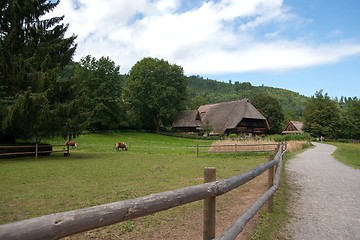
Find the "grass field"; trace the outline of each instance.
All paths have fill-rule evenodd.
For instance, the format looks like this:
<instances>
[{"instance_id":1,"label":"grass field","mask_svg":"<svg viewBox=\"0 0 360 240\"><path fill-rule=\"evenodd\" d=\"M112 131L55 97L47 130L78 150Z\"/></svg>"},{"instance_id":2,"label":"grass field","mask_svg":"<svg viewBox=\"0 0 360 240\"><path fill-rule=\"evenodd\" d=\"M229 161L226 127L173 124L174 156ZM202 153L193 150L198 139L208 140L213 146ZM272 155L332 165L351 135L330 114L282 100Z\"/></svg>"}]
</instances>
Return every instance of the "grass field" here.
<instances>
[{"instance_id":1,"label":"grass field","mask_svg":"<svg viewBox=\"0 0 360 240\"><path fill-rule=\"evenodd\" d=\"M331 143L337 147L337 148L333 155L334 155L335 158L341 162L354 168L360 169L360 144L358 143Z\"/></svg>"},{"instance_id":2,"label":"grass field","mask_svg":"<svg viewBox=\"0 0 360 240\"><path fill-rule=\"evenodd\" d=\"M237 153L225 154L216 154L202 153L198 158L194 149L189 147L198 144L211 146L212 141L171 137L154 134L129 132L125 133L93 134L83 135L76 139L79 148L72 150L70 157L65 157L60 153L55 153L47 157L0 160L0 224L26 219L52 213L82 208L118 201L203 183L203 172L205 167L217 167L217 180L243 173L267 161L267 153L255 154ZM128 239L137 236L149 236L154 233L154 229L170 227L170 229L180 228L185 225L182 221L202 211L202 203L198 202L146 217L139 220L131 221L92 231L72 237L80 239L86 238L107 239L111 238ZM240 199L230 199L231 196L219 198L218 209L227 208L229 204ZM113 145L118 141L125 141L128 145L129 150L117 152ZM53 139L48 143L55 144L64 144L63 139ZM251 186L242 189L249 193Z\"/></svg>"}]
</instances>

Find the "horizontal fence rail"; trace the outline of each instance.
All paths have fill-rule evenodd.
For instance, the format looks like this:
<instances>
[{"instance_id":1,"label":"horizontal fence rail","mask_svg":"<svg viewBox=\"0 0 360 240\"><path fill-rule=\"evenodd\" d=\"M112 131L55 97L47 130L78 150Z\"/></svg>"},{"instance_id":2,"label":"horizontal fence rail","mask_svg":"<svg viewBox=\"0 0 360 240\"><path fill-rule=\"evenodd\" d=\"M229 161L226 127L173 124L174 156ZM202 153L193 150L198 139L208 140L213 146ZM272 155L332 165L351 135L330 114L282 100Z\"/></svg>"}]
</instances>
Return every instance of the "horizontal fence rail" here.
<instances>
[{"instance_id":1,"label":"horizontal fence rail","mask_svg":"<svg viewBox=\"0 0 360 240\"><path fill-rule=\"evenodd\" d=\"M36 157L41 154L52 153L60 152L69 154L69 147L65 145L43 145L35 144L33 145L11 145L7 146L3 145L0 145L0 157L2 156L7 157L5 156L22 155L33 155ZM27 151L9 152L1 152L2 149L30 149L30 148L35 150L31 151ZM50 146L53 150L40 150L41 148L45 148ZM53 147L63 147L63 149L61 150L54 150Z\"/></svg>"},{"instance_id":2,"label":"horizontal fence rail","mask_svg":"<svg viewBox=\"0 0 360 240\"><path fill-rule=\"evenodd\" d=\"M199 157L199 153L203 152L212 153L221 153L242 152L271 152L275 151L278 145L278 143L272 143L250 144L243 144L239 143L241 144L232 144L210 145L199 145L191 146L190 148L194 149Z\"/></svg>"},{"instance_id":3,"label":"horizontal fence rail","mask_svg":"<svg viewBox=\"0 0 360 240\"><path fill-rule=\"evenodd\" d=\"M86 208L47 215L22 221L0 225L0 239L56 239L93 229L149 215L158 212L189 203L214 197L224 194L246 183L260 174L276 165L281 165L281 147L275 158L245 173L225 179L160 193L150 195L143 197ZM227 236L232 236L242 230L242 224L246 224L250 216L253 216L253 211L258 211L258 207L253 207L245 213L248 216L239 218L240 224L234 224L221 239L232 239ZM278 187L274 185L274 190L268 190L265 194L264 200L258 200L254 205L258 206L268 199L267 195L272 195ZM277 167L277 179L279 179L278 174L280 175L281 167Z\"/></svg>"},{"instance_id":4,"label":"horizontal fence rail","mask_svg":"<svg viewBox=\"0 0 360 240\"><path fill-rule=\"evenodd\" d=\"M280 148L276 155L275 159L279 159L278 167L277 167L273 186L269 189L239 218L236 221L231 227L218 238L218 240L231 240L236 238L242 231L246 225L255 215L265 204L275 192L278 188L280 183L280 177L282 169L282 156L283 152L282 150L282 146L280 146Z\"/></svg>"}]
</instances>

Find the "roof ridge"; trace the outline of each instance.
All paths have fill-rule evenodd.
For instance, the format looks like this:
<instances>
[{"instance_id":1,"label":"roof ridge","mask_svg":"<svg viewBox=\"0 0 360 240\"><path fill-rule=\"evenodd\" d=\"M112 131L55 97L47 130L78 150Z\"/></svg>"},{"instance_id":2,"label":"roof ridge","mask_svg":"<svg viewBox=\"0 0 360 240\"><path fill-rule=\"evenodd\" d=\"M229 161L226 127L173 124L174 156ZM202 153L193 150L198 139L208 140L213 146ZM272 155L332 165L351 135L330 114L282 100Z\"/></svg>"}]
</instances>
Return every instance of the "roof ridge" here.
<instances>
[{"instance_id":1,"label":"roof ridge","mask_svg":"<svg viewBox=\"0 0 360 240\"><path fill-rule=\"evenodd\" d=\"M201 105L198 107L207 106L214 105L218 105L222 104L235 102L244 101L244 100L249 101L249 99L247 98L243 98L241 99L228 101L224 101L215 103L212 103Z\"/></svg>"}]
</instances>

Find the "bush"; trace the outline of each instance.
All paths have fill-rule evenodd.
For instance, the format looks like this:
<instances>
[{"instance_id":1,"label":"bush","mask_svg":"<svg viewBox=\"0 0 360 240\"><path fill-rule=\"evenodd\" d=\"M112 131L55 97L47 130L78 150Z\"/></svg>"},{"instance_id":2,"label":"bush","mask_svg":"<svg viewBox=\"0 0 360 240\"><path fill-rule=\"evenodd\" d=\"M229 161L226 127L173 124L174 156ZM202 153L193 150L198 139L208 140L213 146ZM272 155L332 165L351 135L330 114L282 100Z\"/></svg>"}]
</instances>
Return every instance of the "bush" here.
<instances>
[{"instance_id":1,"label":"bush","mask_svg":"<svg viewBox=\"0 0 360 240\"><path fill-rule=\"evenodd\" d=\"M295 134L277 135L270 135L266 137L267 139L272 140L278 142L295 141L310 141L311 139L311 138L310 134L306 133L302 133L304 134Z\"/></svg>"},{"instance_id":2,"label":"bush","mask_svg":"<svg viewBox=\"0 0 360 240\"><path fill-rule=\"evenodd\" d=\"M228 137L228 139L237 139L238 138L237 134L229 134Z\"/></svg>"},{"instance_id":3,"label":"bush","mask_svg":"<svg viewBox=\"0 0 360 240\"><path fill-rule=\"evenodd\" d=\"M331 140L333 141L345 143L360 143L360 140L346 139L338 139L336 140Z\"/></svg>"}]
</instances>

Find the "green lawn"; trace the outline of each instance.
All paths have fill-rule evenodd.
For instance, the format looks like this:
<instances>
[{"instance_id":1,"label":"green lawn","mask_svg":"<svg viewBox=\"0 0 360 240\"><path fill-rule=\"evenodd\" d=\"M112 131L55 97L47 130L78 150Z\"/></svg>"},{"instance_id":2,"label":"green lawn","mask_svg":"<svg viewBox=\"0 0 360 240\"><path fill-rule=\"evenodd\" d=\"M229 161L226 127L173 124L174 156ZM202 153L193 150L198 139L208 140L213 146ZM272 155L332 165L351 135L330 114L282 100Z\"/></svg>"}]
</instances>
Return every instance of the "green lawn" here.
<instances>
[{"instance_id":1,"label":"green lawn","mask_svg":"<svg viewBox=\"0 0 360 240\"><path fill-rule=\"evenodd\" d=\"M267 161L267 154L215 154L201 153L198 158L194 149L189 147L197 144L206 145L211 145L212 141L187 139L144 133L112 133L110 134L95 134L83 135L76 139L79 145L76 150L71 150L71 157L65 157L60 153L54 153L48 157L30 158L21 158L6 160L0 160L0 224L21 220L52 213L88 207L137 197L203 183L203 172L205 167L217 167L217 180L243 173ZM115 141L125 141L129 146L129 150L117 152L114 147ZM63 139L54 139L49 142L53 144L64 144ZM134 229L133 222L122 224L126 228ZM195 208L200 209L199 203ZM152 222L162 221L161 220L152 220Z\"/></svg>"},{"instance_id":2,"label":"green lawn","mask_svg":"<svg viewBox=\"0 0 360 240\"><path fill-rule=\"evenodd\" d=\"M354 168L360 169L360 144L358 143L330 143L336 146L337 148L333 155L335 158L341 162Z\"/></svg>"}]
</instances>

